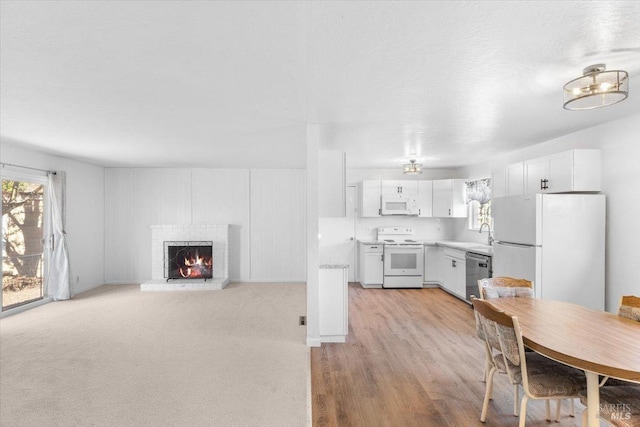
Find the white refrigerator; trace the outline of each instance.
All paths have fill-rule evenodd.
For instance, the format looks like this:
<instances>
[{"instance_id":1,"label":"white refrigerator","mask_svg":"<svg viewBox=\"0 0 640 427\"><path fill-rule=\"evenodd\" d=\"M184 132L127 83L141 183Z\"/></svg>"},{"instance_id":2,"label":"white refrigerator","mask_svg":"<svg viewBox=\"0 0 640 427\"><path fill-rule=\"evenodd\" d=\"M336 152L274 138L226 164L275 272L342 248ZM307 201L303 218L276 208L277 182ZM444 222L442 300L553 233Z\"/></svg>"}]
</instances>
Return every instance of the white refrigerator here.
<instances>
[{"instance_id":1,"label":"white refrigerator","mask_svg":"<svg viewBox=\"0 0 640 427\"><path fill-rule=\"evenodd\" d=\"M504 276L533 280L536 298L570 302L594 309L605 310L605 221L606 209L605 196L600 194L533 194L498 198L492 200L492 214L494 221L493 277Z\"/></svg>"}]
</instances>

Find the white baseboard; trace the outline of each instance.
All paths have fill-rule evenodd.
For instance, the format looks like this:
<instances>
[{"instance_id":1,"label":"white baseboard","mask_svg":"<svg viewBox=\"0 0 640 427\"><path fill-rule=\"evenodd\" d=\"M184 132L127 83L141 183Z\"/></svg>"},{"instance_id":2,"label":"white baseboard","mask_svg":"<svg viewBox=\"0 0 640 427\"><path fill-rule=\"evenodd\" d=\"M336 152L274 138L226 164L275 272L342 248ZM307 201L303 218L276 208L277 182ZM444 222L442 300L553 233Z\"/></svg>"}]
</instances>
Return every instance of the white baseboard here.
<instances>
[{"instance_id":1,"label":"white baseboard","mask_svg":"<svg viewBox=\"0 0 640 427\"><path fill-rule=\"evenodd\" d=\"M321 346L321 342L319 338L315 337L311 337L307 336L306 343L307 346L310 347L319 347Z\"/></svg>"},{"instance_id":2,"label":"white baseboard","mask_svg":"<svg viewBox=\"0 0 640 427\"><path fill-rule=\"evenodd\" d=\"M370 285L372 284L365 285L361 283L360 282L361 287L365 289L382 289L382 284L378 284Z\"/></svg>"},{"instance_id":3,"label":"white baseboard","mask_svg":"<svg viewBox=\"0 0 640 427\"><path fill-rule=\"evenodd\" d=\"M306 279L230 279L230 283L258 283L256 284L263 283L267 284L274 283L293 283L306 284Z\"/></svg>"},{"instance_id":4,"label":"white baseboard","mask_svg":"<svg viewBox=\"0 0 640 427\"><path fill-rule=\"evenodd\" d=\"M323 343L345 343L346 341L346 336L344 335L321 335L319 340Z\"/></svg>"}]
</instances>

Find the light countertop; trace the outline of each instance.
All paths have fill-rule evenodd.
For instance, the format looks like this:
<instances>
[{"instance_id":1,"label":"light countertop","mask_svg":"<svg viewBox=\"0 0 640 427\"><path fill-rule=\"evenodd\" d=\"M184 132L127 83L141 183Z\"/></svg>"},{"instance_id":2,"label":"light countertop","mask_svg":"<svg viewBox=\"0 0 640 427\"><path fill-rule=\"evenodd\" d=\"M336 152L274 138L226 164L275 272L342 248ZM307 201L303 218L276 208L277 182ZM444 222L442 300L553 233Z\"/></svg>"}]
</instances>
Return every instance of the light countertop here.
<instances>
[{"instance_id":1,"label":"light countertop","mask_svg":"<svg viewBox=\"0 0 640 427\"><path fill-rule=\"evenodd\" d=\"M342 262L338 261L329 261L323 260L319 265L320 270L321 269L338 269L342 268L344 269L349 268L349 264L347 263Z\"/></svg>"},{"instance_id":2,"label":"light countertop","mask_svg":"<svg viewBox=\"0 0 640 427\"><path fill-rule=\"evenodd\" d=\"M453 241L418 241L418 243L427 246L439 246L462 250L466 252L472 252L492 256L493 254L493 247L485 244L475 242ZM358 240L358 242L367 245L383 245L385 242L372 240Z\"/></svg>"},{"instance_id":3,"label":"light countertop","mask_svg":"<svg viewBox=\"0 0 640 427\"><path fill-rule=\"evenodd\" d=\"M462 250L466 252L472 252L492 256L493 254L493 246L488 245L474 242L446 241L438 241L437 244L438 246L447 247L455 249Z\"/></svg>"}]
</instances>

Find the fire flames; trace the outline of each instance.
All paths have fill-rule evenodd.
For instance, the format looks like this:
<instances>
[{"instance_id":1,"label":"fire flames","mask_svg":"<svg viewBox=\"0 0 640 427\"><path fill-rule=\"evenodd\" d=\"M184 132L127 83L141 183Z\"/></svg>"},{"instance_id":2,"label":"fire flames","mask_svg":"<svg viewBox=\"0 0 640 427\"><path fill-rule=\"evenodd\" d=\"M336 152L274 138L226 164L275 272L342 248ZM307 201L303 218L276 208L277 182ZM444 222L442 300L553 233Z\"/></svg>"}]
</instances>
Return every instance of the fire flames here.
<instances>
[{"instance_id":1,"label":"fire flames","mask_svg":"<svg viewBox=\"0 0 640 427\"><path fill-rule=\"evenodd\" d=\"M184 265L179 267L179 272L182 277L187 278L210 277L213 263L213 260L211 256L200 256L197 251L194 255L189 254L184 257Z\"/></svg>"}]
</instances>

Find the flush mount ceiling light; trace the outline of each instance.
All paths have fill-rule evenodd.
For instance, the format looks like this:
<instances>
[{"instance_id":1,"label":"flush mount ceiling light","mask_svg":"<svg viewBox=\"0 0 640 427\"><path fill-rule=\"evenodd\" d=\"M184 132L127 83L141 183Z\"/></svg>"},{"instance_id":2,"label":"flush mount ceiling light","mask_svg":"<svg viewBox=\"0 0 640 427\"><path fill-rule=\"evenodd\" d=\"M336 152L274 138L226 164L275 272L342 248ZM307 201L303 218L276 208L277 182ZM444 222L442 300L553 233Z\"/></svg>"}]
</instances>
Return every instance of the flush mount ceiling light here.
<instances>
[{"instance_id":1,"label":"flush mount ceiling light","mask_svg":"<svg viewBox=\"0 0 640 427\"><path fill-rule=\"evenodd\" d=\"M408 164L404 164L403 167L403 173L406 174L421 174L422 172L422 164L417 164L415 159L409 159L410 163Z\"/></svg>"},{"instance_id":2,"label":"flush mount ceiling light","mask_svg":"<svg viewBox=\"0 0 640 427\"><path fill-rule=\"evenodd\" d=\"M606 64L594 64L583 69L583 76L576 79L572 80L564 85L564 108L568 110L589 110L614 104L628 98L628 76L627 72L619 70L606 71Z\"/></svg>"}]
</instances>

